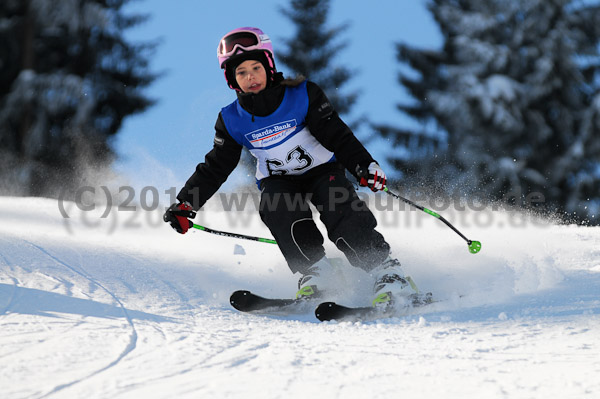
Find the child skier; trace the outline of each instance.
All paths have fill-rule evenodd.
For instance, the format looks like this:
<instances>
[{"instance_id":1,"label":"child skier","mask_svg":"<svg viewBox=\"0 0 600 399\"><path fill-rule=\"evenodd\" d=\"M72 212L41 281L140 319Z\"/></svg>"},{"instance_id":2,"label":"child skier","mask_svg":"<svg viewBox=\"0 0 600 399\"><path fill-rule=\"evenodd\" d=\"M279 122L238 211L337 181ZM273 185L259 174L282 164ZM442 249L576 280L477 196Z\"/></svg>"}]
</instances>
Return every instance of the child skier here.
<instances>
[{"instance_id":1,"label":"child skier","mask_svg":"<svg viewBox=\"0 0 600 399\"><path fill-rule=\"evenodd\" d=\"M374 304L390 304L394 296L415 294L413 283L405 277L398 260L390 256L390 247L381 234L375 230L377 220L360 199L345 175L345 168L358 179L360 185L376 191L386 188L386 174L338 115L319 86L302 78L286 79L276 70L273 48L269 37L258 28L244 27L228 32L218 44L218 59L229 87L237 92L237 100L220 110L215 127L214 146L177 195L178 203L171 205L163 217L178 233L185 234L193 224L190 219L219 188L238 164L243 146L247 147L257 161L256 177L261 193L260 216L273 235L291 271L300 274L297 298L321 296L332 286L333 270L323 248L324 239L314 222L310 208L292 198L308 200L318 209L329 238L345 255L350 263L369 272L374 278Z\"/></svg>"}]
</instances>

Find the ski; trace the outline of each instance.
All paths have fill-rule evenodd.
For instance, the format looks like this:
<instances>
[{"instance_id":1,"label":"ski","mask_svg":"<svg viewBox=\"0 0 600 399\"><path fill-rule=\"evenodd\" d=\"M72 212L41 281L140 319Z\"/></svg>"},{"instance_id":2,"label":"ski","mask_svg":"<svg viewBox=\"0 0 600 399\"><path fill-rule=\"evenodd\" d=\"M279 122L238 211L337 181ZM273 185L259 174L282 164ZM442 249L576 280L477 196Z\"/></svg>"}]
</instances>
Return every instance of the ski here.
<instances>
[{"instance_id":1,"label":"ski","mask_svg":"<svg viewBox=\"0 0 600 399\"><path fill-rule=\"evenodd\" d=\"M316 307L315 315L319 321L344 320L349 320L364 321L371 320L382 317L386 314L381 310L372 306L368 307L349 307L338 304L334 302L323 302Z\"/></svg>"},{"instance_id":2,"label":"ski","mask_svg":"<svg viewBox=\"0 0 600 399\"><path fill-rule=\"evenodd\" d=\"M384 307L375 306L355 307L349 307L338 304L334 302L324 302L318 305L315 311L315 315L319 321L343 320L350 321L369 321L384 318L403 316L407 314L411 309L429 305L436 302L432 297L431 293L427 293L424 297L414 298L409 302L401 306L395 306L391 304Z\"/></svg>"},{"instance_id":3,"label":"ski","mask_svg":"<svg viewBox=\"0 0 600 399\"><path fill-rule=\"evenodd\" d=\"M246 312L267 313L271 314L301 312L306 310L311 301L306 299L278 298L266 298L255 294L246 290L237 290L230 297L230 304L236 309L242 312Z\"/></svg>"}]
</instances>

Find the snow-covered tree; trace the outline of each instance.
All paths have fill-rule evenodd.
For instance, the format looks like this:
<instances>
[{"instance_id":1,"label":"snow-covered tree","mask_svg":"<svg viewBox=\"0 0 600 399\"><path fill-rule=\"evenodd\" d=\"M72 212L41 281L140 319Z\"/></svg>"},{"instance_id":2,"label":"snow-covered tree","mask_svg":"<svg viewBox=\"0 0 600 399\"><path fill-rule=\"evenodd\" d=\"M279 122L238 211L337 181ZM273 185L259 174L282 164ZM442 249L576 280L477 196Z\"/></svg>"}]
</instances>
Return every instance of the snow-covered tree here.
<instances>
[{"instance_id":1,"label":"snow-covered tree","mask_svg":"<svg viewBox=\"0 0 600 399\"><path fill-rule=\"evenodd\" d=\"M502 0L431 0L428 6L439 26L444 39L443 49L437 51L414 48L406 44L398 44L398 59L418 73L400 75L400 80L414 98L414 103L398 106L402 111L445 134L447 142L433 154L397 164L400 168L415 171L414 176L422 182L444 183L447 189L456 189L486 198L501 199L506 196L522 198L537 191L545 197L544 209L570 217L579 222L599 223L600 196L600 6L597 1L551 0L506 1ZM393 136L394 128L387 128L386 133Z\"/></svg>"},{"instance_id":2,"label":"snow-covered tree","mask_svg":"<svg viewBox=\"0 0 600 399\"><path fill-rule=\"evenodd\" d=\"M78 187L90 169L107 166L114 156L110 140L118 131L124 118L148 107L153 102L141 93L141 89L151 83L155 76L148 72L148 58L154 44L130 44L123 37L123 31L143 21L143 16L126 16L121 8L130 0L3 0L0 4L0 163L0 191L8 194L56 196L62 190Z\"/></svg>"},{"instance_id":3,"label":"snow-covered tree","mask_svg":"<svg viewBox=\"0 0 600 399\"><path fill-rule=\"evenodd\" d=\"M347 29L348 25L344 24L336 27L328 27L327 20L330 7L330 0L291 0L288 7L279 9L294 25L296 29L294 37L284 39L287 49L277 48L277 58L293 72L305 76L319 85L324 91L338 113L348 114L357 98L357 93L343 93L339 90L350 78L351 72L348 68L341 66L334 66L335 57L346 45L337 38Z\"/></svg>"}]
</instances>

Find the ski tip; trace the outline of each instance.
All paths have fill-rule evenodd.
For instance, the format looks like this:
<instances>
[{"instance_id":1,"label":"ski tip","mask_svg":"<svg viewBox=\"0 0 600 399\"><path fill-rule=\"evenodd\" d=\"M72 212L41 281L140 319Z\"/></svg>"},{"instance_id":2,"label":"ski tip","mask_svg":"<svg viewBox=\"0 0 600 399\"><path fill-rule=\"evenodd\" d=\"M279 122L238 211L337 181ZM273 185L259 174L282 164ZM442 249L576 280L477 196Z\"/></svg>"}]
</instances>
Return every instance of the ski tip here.
<instances>
[{"instance_id":1,"label":"ski tip","mask_svg":"<svg viewBox=\"0 0 600 399\"><path fill-rule=\"evenodd\" d=\"M251 292L246 290L238 290L231 294L230 299L230 304L236 309L241 311L245 309L248 305L248 301L251 295Z\"/></svg>"},{"instance_id":2,"label":"ski tip","mask_svg":"<svg viewBox=\"0 0 600 399\"><path fill-rule=\"evenodd\" d=\"M323 321L330 321L334 319L333 315L331 313L332 308L337 307L336 303L332 302L324 302L320 304L319 304L315 310L315 315L318 320Z\"/></svg>"}]
</instances>

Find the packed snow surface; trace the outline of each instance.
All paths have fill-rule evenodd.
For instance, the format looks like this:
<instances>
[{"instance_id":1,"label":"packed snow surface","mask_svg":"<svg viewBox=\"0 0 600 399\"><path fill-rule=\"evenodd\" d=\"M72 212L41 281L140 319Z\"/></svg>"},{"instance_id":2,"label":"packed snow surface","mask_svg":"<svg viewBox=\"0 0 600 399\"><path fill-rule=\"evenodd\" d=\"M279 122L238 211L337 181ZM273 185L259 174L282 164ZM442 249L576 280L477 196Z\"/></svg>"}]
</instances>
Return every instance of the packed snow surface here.
<instances>
[{"instance_id":1,"label":"packed snow surface","mask_svg":"<svg viewBox=\"0 0 600 399\"><path fill-rule=\"evenodd\" d=\"M298 276L291 275L275 245L222 237L195 230L182 237L161 221L161 210L105 208L87 209L49 199L0 198L0 397L5 398L366 398L600 398L600 228L557 225L501 210L447 210L442 213L470 238L483 242L482 252L471 255L464 241L436 219L417 211L377 210L380 227L406 271L423 291L431 291L441 302L402 317L370 322L318 322L312 313L273 316L242 314L231 308L227 300L232 291L244 288L266 296L287 297L294 295ZM215 229L271 237L255 212L217 211L209 206L196 220ZM331 298L350 305L367 305L371 281L364 272L348 267L340 269L340 291ZM332 244L326 243L329 257L342 256Z\"/></svg>"}]
</instances>

